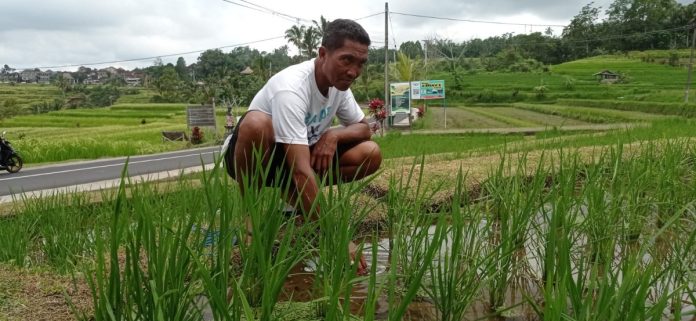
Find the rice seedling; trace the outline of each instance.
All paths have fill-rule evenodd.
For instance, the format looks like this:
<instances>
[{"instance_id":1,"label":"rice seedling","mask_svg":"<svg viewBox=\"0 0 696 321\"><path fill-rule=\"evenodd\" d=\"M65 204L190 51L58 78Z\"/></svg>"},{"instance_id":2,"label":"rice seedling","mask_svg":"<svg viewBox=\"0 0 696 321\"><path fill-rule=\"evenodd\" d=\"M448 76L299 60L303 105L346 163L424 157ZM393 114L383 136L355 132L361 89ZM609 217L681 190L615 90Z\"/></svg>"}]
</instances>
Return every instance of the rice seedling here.
<instances>
[{"instance_id":1,"label":"rice seedling","mask_svg":"<svg viewBox=\"0 0 696 321\"><path fill-rule=\"evenodd\" d=\"M450 225L446 227L439 255L431 261L427 278L423 283L423 290L434 303L437 309L437 320L454 321L462 320L466 311L470 306L481 294L481 289L488 279L496 273L492 255L486 255L485 246L486 239L485 232L490 226L486 223L482 224L483 216L479 208L472 206L465 200L461 200L462 196L467 194L463 191L463 176L461 168L458 175L451 211L448 216Z\"/></svg>"},{"instance_id":2,"label":"rice seedling","mask_svg":"<svg viewBox=\"0 0 696 321\"><path fill-rule=\"evenodd\" d=\"M318 207L322 210L318 219L318 260L315 285L320 294L318 299L319 315L328 320L346 320L351 318L350 306L352 299L353 286L362 279L357 276L358 258L351 258L348 250L355 237L358 225L369 213L374 208L370 207L359 208L354 206L356 202L356 197L372 180L368 178L360 181L343 184L339 184L318 196ZM330 171L325 182L319 185L334 186L332 170ZM377 300L373 289L371 300ZM336 167L333 171L339 171ZM375 305L375 301L369 304Z\"/></svg>"},{"instance_id":3,"label":"rice seedling","mask_svg":"<svg viewBox=\"0 0 696 321\"><path fill-rule=\"evenodd\" d=\"M504 158L482 187L487 203L486 211L489 212L487 219L490 223L487 238L489 247L485 250L493 257L496 273L489 281L489 302L491 312L503 310L508 291L516 293L525 285L530 268L526 258L527 252L525 245L529 238L530 227L541 203L541 197L547 177L543 169L544 162L540 161L535 173L531 175L527 174L526 156L522 155L513 171L512 163Z\"/></svg>"}]
</instances>

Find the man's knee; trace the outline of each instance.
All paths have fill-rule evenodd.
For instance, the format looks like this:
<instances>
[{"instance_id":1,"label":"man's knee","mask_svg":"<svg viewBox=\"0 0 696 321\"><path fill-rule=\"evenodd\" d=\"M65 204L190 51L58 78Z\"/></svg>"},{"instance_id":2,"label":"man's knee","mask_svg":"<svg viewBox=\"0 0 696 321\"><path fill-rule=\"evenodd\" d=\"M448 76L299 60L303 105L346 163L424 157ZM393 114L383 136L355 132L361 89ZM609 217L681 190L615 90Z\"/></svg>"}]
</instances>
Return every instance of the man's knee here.
<instances>
[{"instance_id":1,"label":"man's knee","mask_svg":"<svg viewBox=\"0 0 696 321\"><path fill-rule=\"evenodd\" d=\"M247 113L242 121L240 122L239 127L238 139L245 142L249 141L258 142L266 141L271 143L273 140L273 128L271 116L260 112L256 112L252 111Z\"/></svg>"},{"instance_id":2,"label":"man's knee","mask_svg":"<svg viewBox=\"0 0 696 321\"><path fill-rule=\"evenodd\" d=\"M365 146L365 154L366 152L365 160L365 164L369 167L365 169L369 172L369 174L373 173L378 170L381 165L382 160L382 156L381 151L378 144L373 141L367 141L363 143Z\"/></svg>"},{"instance_id":3,"label":"man's knee","mask_svg":"<svg viewBox=\"0 0 696 321\"><path fill-rule=\"evenodd\" d=\"M378 170L382 161L382 155L379 146L373 141L364 141L355 146L351 150L346 153L347 161L345 165L356 166L360 168L361 176L370 175Z\"/></svg>"}]
</instances>

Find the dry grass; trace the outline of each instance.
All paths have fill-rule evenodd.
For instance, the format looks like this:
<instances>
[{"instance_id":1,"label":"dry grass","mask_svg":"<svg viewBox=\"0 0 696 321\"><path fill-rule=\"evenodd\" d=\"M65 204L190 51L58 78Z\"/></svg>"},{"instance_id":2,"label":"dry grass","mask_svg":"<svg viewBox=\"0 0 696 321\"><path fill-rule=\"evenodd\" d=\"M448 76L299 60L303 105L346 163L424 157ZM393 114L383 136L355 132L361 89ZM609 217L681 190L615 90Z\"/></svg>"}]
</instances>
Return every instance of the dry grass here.
<instances>
[{"instance_id":1,"label":"dry grass","mask_svg":"<svg viewBox=\"0 0 696 321\"><path fill-rule=\"evenodd\" d=\"M66 300L67 295L78 310L88 314L91 313L91 295L88 286L82 276L76 276L74 280L67 276L60 276L48 271L30 271L0 264L0 320L27 321L49 320L53 321L76 320Z\"/></svg>"}]
</instances>

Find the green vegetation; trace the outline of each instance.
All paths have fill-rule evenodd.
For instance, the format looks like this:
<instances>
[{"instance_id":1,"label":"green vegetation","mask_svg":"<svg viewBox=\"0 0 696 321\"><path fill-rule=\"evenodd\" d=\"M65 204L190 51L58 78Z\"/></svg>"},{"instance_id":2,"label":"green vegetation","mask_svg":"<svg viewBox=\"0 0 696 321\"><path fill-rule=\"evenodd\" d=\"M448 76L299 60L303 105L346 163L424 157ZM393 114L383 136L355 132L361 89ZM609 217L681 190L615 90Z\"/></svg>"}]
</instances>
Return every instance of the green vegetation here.
<instances>
[{"instance_id":1,"label":"green vegetation","mask_svg":"<svg viewBox=\"0 0 696 321\"><path fill-rule=\"evenodd\" d=\"M63 273L84 272L93 294L94 313L78 314L79 319L103 320L128 316L150 318L165 314L176 320L201 319L196 301L206 296L213 316L230 320L270 320L291 310L277 301L279 297L293 298L293 289L282 286L292 267L318 252L315 289L309 299L314 309L308 319L343 319L350 316L348 302L356 299L352 286L368 286L373 301L381 294L390 302L389 319L400 319L414 300L430 302L440 319L458 320L477 299L485 303L484 315L521 316L533 310L540 319L568 315L577 320L592 319L622 320L627 314L633 319L671 319L693 314L693 284L690 276L696 243L693 196L695 192L693 161L696 151L687 140L645 142L638 150L619 144L598 152L594 161L570 151L558 158L549 154L537 160L507 154L476 190L470 187L461 173L450 178L455 182L450 205L437 212L422 212L439 188L413 168L408 176L392 177L388 192L379 206L361 204L355 200L368 182L348 184L327 193L316 204L322 208L321 232L315 240L313 223L298 227L278 214L283 206L278 200L281 189L265 189L241 196L220 167L199 176L201 185L185 179L157 189L152 183L122 185L118 191L104 192L98 204L76 194L27 201L23 210L1 222L0 261L20 267L47 266ZM369 210L386 209L386 234L392 238L389 272L358 277L342 246L357 237L355 227ZM249 243L234 241L247 238L246 217L251 218L252 237ZM241 255L241 261L234 259L234 253Z\"/></svg>"},{"instance_id":2,"label":"green vegetation","mask_svg":"<svg viewBox=\"0 0 696 321\"><path fill-rule=\"evenodd\" d=\"M696 105L682 103L687 51L679 49L686 41L684 29L696 4L680 5L670 1L654 7L647 1L617 0L608 8L606 21L597 22L599 10L589 3L571 22L560 37L538 33L500 36L457 43L444 39L428 41L428 65L419 42L405 42L390 67L403 80L420 77L446 80L448 102L428 102L424 118L415 121L413 132L389 131L385 137L375 137L385 159L383 172L361 182L324 188L315 205L323 210L318 221L280 215L284 205L278 200L287 187L256 190L243 180L244 196L220 166L170 182L131 183L125 178L119 189L92 194L72 193L20 201L0 221L0 273L5 266L21 271L35 269L72 278L72 287L87 286L89 295L58 289L65 298L92 302L90 310L73 309L79 320L201 320L205 310L217 320L375 320L378 301L389 307L379 317L401 321L413 308L432 311L439 320L503 318L542 320L680 320L696 315L694 267L696 260L696 179L694 136ZM213 102L225 106L244 106L270 75L295 61L311 56L325 20L310 28L295 26L286 31L286 38L299 49L301 57L288 57L287 47L264 53L242 46L227 53L208 49L189 67L181 57L175 65L158 62L142 71L147 77L147 88L125 88L116 78L100 86L67 86L63 78L54 80L54 85L0 84L0 125L28 164L142 154L189 147L187 143L161 141L161 131L185 131L185 105ZM370 63L352 90L360 101L383 96L384 49L369 49ZM372 242L369 275L360 277L346 249L350 242L366 237ZM19 306L14 282L0 285L0 319L17 319L6 307ZM601 82L593 74L607 69L620 75L616 83ZM470 133L474 131L522 132L532 127L547 127L548 131L520 134ZM300 275L308 288L288 286L288 279ZM597 124L611 124L625 129L596 132ZM221 133L225 110L215 111ZM215 134L206 133L207 145L217 143ZM256 71L249 76L238 73L249 65ZM583 131L564 131L568 125L582 125ZM388 238L388 247L380 248L379 238Z\"/></svg>"},{"instance_id":3,"label":"green vegetation","mask_svg":"<svg viewBox=\"0 0 696 321\"><path fill-rule=\"evenodd\" d=\"M92 109L75 109L56 111L40 115L31 115L19 116L0 121L0 126L8 131L7 137L19 151L27 164L32 164L80 159L94 159L102 157L127 156L182 149L188 147L186 142L162 142L161 131L186 131L185 104L122 104L106 108ZM224 128L224 110L217 110L219 135ZM208 144L216 143L216 135L206 135Z\"/></svg>"},{"instance_id":4,"label":"green vegetation","mask_svg":"<svg viewBox=\"0 0 696 321\"><path fill-rule=\"evenodd\" d=\"M451 134L445 135L441 134L423 135L405 135L397 132L383 137L376 137L375 140L380 146L384 158L395 158L399 157L427 155L439 153L456 153L465 154L469 151L479 148L493 146L498 146L523 139L522 135L499 135L477 134L461 134L455 135Z\"/></svg>"},{"instance_id":5,"label":"green vegetation","mask_svg":"<svg viewBox=\"0 0 696 321\"><path fill-rule=\"evenodd\" d=\"M577 107L571 107L560 105L545 105L535 104L515 103L514 107L535 112L560 116L579 120L591 123L607 123L618 122L647 121L668 118L660 115L649 114L638 112L626 112L614 110L610 110L599 108Z\"/></svg>"}]
</instances>

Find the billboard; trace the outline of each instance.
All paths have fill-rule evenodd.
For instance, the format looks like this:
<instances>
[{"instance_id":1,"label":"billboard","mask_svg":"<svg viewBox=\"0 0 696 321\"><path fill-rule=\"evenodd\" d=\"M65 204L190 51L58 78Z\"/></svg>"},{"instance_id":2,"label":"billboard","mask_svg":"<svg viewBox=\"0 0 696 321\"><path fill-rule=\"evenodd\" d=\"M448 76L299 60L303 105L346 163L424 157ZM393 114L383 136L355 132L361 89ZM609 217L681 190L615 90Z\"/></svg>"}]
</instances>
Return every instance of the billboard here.
<instances>
[{"instance_id":1,"label":"billboard","mask_svg":"<svg viewBox=\"0 0 696 321\"><path fill-rule=\"evenodd\" d=\"M426 100L435 99L445 99L445 87L444 80L426 80L420 81L411 82L411 99L422 99Z\"/></svg>"},{"instance_id":2,"label":"billboard","mask_svg":"<svg viewBox=\"0 0 696 321\"><path fill-rule=\"evenodd\" d=\"M410 113L410 83L406 82L404 83L391 83L390 86L391 108L391 114L400 113Z\"/></svg>"}]
</instances>

